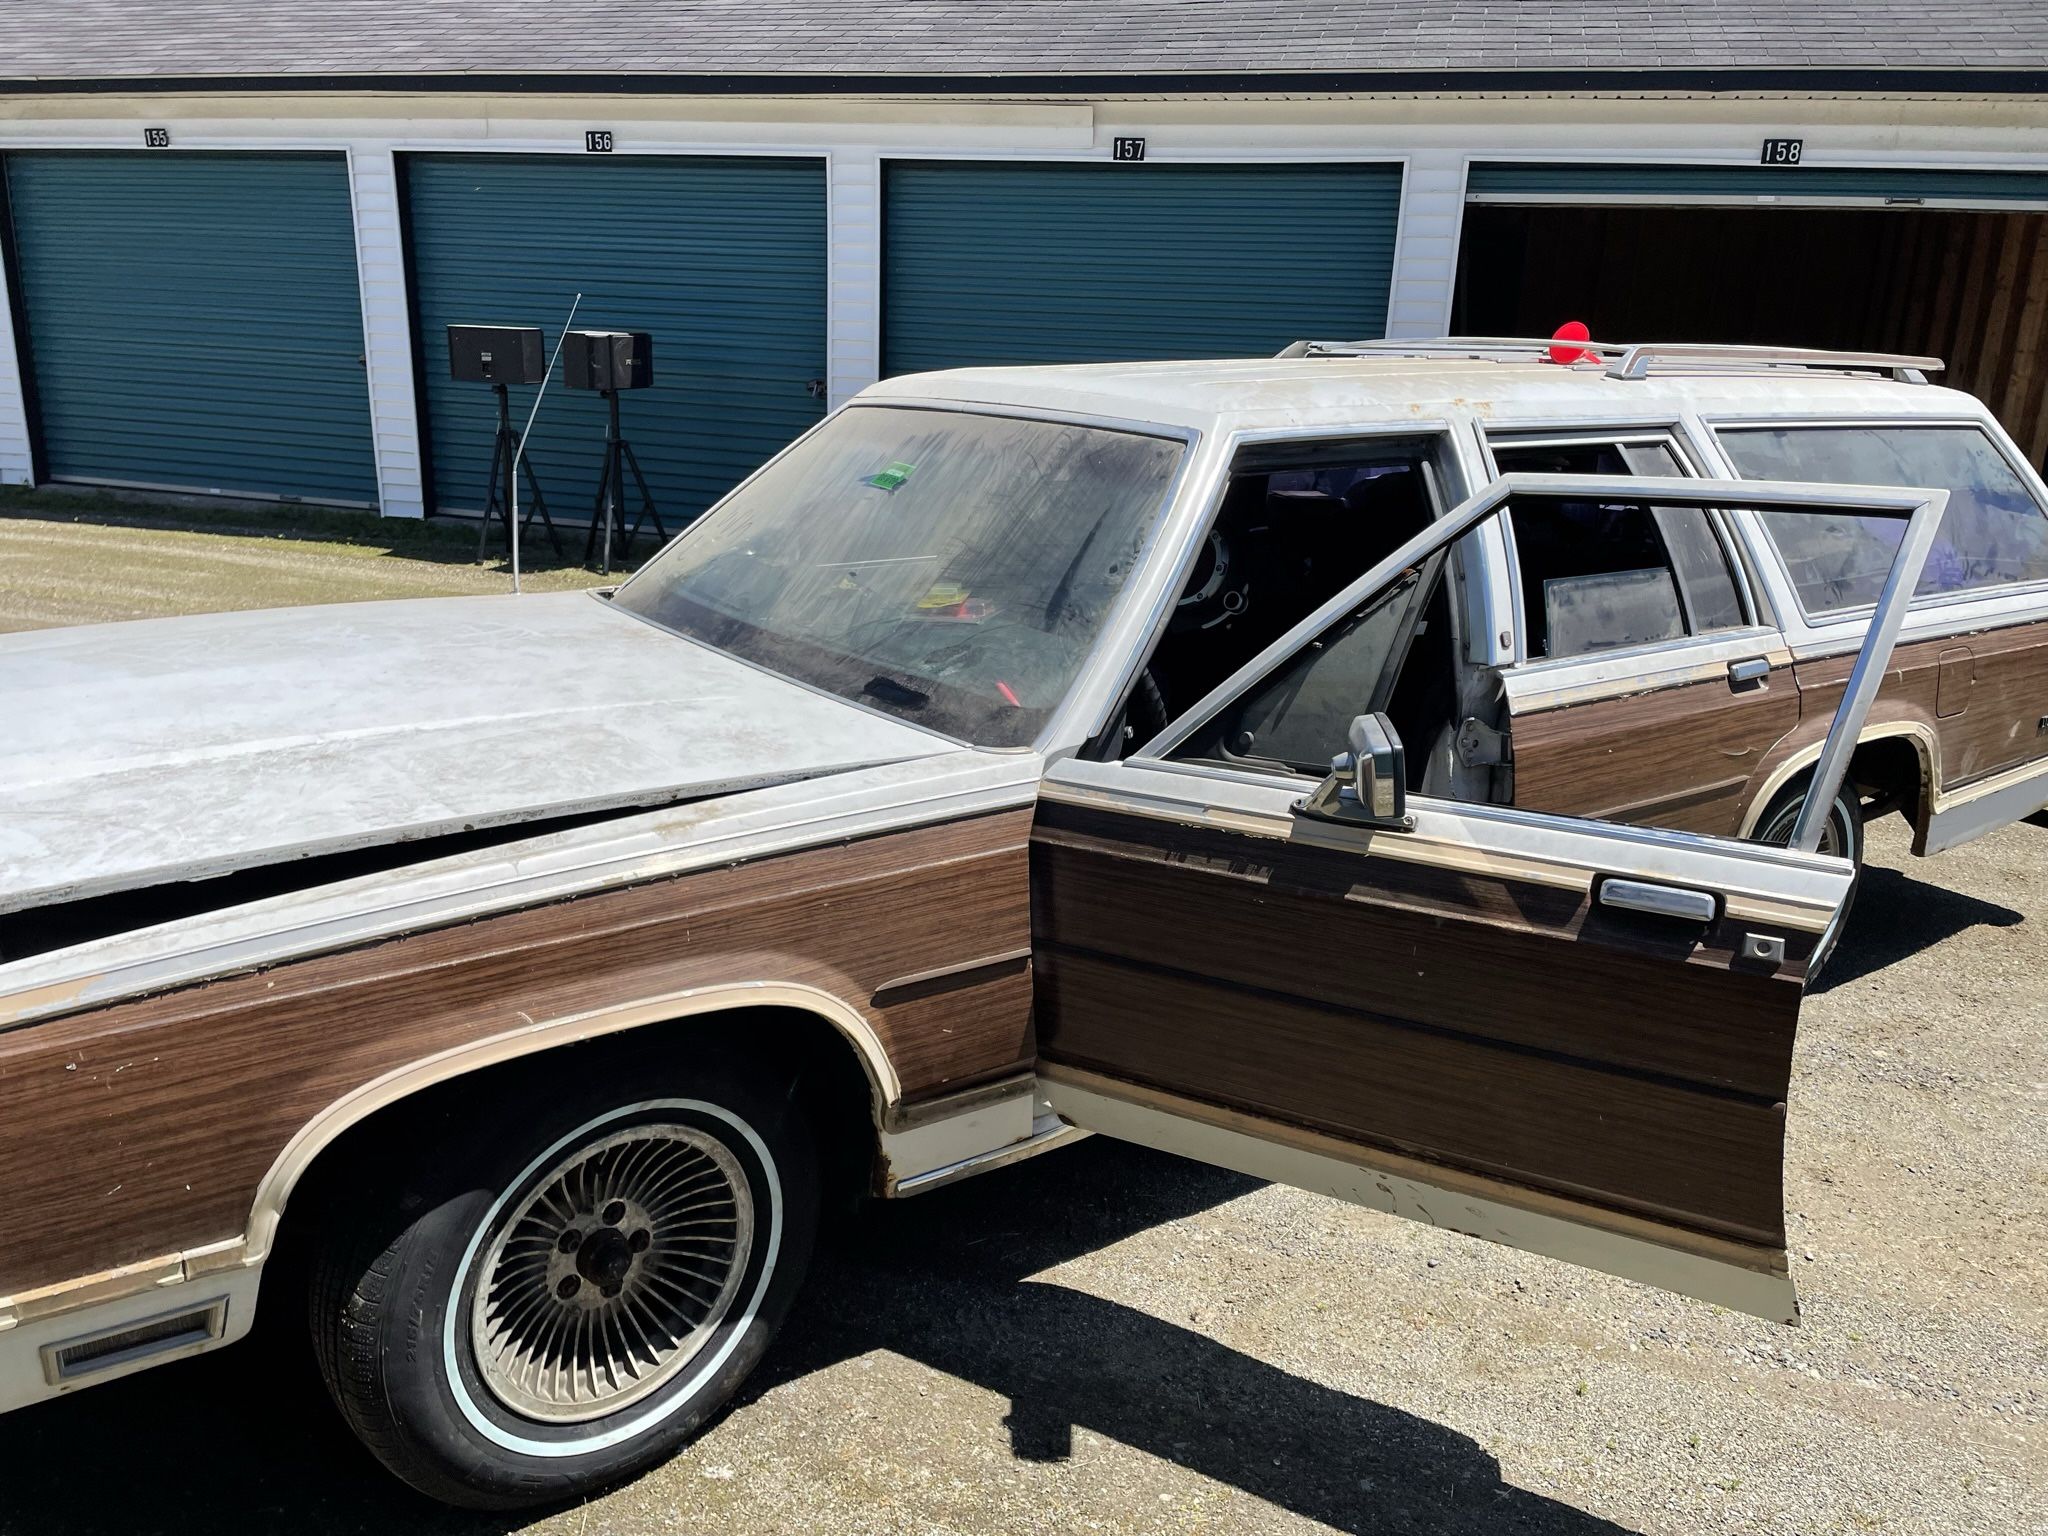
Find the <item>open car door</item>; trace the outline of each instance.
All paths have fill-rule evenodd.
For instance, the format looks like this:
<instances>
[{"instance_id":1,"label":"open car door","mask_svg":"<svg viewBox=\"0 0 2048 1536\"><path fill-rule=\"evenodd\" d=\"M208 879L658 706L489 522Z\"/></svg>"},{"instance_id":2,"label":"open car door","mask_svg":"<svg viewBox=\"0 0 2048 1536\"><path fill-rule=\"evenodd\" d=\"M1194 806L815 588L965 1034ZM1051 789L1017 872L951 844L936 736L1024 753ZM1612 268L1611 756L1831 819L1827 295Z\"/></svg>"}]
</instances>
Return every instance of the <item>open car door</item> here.
<instances>
[{"instance_id":1,"label":"open car door","mask_svg":"<svg viewBox=\"0 0 2048 1536\"><path fill-rule=\"evenodd\" d=\"M1049 770L1032 840L1041 1086L1056 1112L1075 1125L1632 1278L1772 1319L1796 1322L1799 1308L1786 1263L1781 1160L1795 1032L1808 961L1838 920L1854 876L1848 862L1813 853L1946 503L1946 493L1751 482L1529 475L1497 480L1354 583L1130 758L1063 762ZM1414 796L1383 704L1451 544L1508 506L1546 497L1897 518L1900 547L1788 848ZM1337 757L1326 779L1256 756L1255 737L1299 740L1307 719Z\"/></svg>"}]
</instances>

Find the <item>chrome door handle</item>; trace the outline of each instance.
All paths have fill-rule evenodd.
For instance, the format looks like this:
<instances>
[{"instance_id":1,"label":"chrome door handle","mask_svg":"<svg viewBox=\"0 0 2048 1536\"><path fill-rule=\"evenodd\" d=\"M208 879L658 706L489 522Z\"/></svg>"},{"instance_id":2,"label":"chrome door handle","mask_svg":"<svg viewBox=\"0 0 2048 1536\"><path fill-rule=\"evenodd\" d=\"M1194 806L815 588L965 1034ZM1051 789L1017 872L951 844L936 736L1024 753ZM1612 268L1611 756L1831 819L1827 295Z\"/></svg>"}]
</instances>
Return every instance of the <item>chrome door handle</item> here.
<instances>
[{"instance_id":1,"label":"chrome door handle","mask_svg":"<svg viewBox=\"0 0 2048 1536\"><path fill-rule=\"evenodd\" d=\"M1708 924L1715 918L1719 905L1716 897L1708 892L1650 882L1621 879L1609 879L1601 882L1597 898L1603 906Z\"/></svg>"},{"instance_id":2,"label":"chrome door handle","mask_svg":"<svg viewBox=\"0 0 2048 1536\"><path fill-rule=\"evenodd\" d=\"M1733 661L1728 664L1727 671L1728 682L1731 690L1741 689L1765 682L1768 678L1772 669L1770 661L1766 658L1757 657Z\"/></svg>"}]
</instances>

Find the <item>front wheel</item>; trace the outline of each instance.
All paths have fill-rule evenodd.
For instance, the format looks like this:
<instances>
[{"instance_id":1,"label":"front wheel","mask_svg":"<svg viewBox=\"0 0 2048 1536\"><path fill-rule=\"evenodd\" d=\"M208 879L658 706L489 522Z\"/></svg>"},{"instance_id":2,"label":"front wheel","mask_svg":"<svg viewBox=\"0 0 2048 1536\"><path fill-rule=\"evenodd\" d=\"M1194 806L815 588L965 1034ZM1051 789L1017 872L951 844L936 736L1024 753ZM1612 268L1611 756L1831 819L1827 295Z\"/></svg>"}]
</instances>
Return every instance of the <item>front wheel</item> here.
<instances>
[{"instance_id":1,"label":"front wheel","mask_svg":"<svg viewBox=\"0 0 2048 1536\"><path fill-rule=\"evenodd\" d=\"M525 1108L451 1138L412 1177L367 1198L330 1238L311 1285L311 1322L327 1385L351 1426L388 1469L430 1496L471 1508L508 1509L571 1498L620 1480L670 1455L725 1405L763 1354L803 1279L818 1216L816 1158L807 1123L790 1098L737 1067L695 1071L664 1094L584 1093L551 1107L536 1095ZM647 1081L641 1073L606 1072L617 1081Z\"/></svg>"},{"instance_id":2,"label":"front wheel","mask_svg":"<svg viewBox=\"0 0 2048 1536\"><path fill-rule=\"evenodd\" d=\"M1806 970L1808 983L1819 976L1833 954L1847 920L1860 881L1864 858L1864 835L1860 798L1853 786L1844 783L1831 804L1816 852L1847 859L1857 872L1834 918L1821 936ZM1760 819L1752 836L1755 841L1789 847L1807 791L1806 784L1797 784L1779 792Z\"/></svg>"}]
</instances>

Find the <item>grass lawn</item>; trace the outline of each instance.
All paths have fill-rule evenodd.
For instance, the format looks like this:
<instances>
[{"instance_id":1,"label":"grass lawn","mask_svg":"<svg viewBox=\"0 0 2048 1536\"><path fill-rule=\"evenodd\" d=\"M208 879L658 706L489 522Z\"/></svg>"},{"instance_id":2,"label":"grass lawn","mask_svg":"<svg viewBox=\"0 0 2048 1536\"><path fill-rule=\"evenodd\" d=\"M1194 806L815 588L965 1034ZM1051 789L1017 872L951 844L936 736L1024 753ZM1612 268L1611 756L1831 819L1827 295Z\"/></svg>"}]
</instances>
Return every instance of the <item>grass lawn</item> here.
<instances>
[{"instance_id":1,"label":"grass lawn","mask_svg":"<svg viewBox=\"0 0 2048 1536\"><path fill-rule=\"evenodd\" d=\"M0 488L0 632L198 612L405 597L506 592L512 583L501 543L478 564L475 524L436 522L312 508L189 505L52 489ZM595 586L618 580L628 567L616 564L612 578L554 560L543 535L522 540L523 586L532 592ZM571 561L580 554L583 530L562 533ZM635 547L643 557L655 546L645 537Z\"/></svg>"}]
</instances>

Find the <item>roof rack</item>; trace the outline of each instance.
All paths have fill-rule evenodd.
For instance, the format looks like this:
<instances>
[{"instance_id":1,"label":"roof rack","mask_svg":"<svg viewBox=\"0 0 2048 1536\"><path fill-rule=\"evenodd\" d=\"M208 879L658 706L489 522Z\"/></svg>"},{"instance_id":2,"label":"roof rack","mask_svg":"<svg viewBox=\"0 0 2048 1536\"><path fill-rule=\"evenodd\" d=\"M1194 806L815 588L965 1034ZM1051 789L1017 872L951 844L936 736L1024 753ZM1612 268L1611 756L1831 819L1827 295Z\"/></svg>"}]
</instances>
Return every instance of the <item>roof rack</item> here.
<instances>
[{"instance_id":1,"label":"roof rack","mask_svg":"<svg viewBox=\"0 0 2048 1536\"><path fill-rule=\"evenodd\" d=\"M1567 345L1605 357L1622 355L1627 347L1590 341L1568 342L1542 338L1459 336L1426 339L1334 341L1308 340L1295 342L1276 355L1282 358L1373 355L1486 359L1546 356L1553 346Z\"/></svg>"},{"instance_id":2,"label":"roof rack","mask_svg":"<svg viewBox=\"0 0 2048 1536\"><path fill-rule=\"evenodd\" d=\"M1885 372L1901 382L1926 384L1926 373L1944 371L1945 363L1939 358L1906 354L1778 347L1705 344L1642 344L1629 347L1619 363L1609 369L1609 377L1641 380L1658 365L1669 362L1735 367L1790 367Z\"/></svg>"},{"instance_id":3,"label":"roof rack","mask_svg":"<svg viewBox=\"0 0 2048 1536\"><path fill-rule=\"evenodd\" d=\"M1570 347L1606 363L1609 378L1640 381L1654 371L1711 371L1716 369L1797 368L1886 373L1902 382L1926 384L1928 373L1942 371L1945 365L1940 358L1906 354L1724 344L1619 344L1551 338L1445 337L1420 340L1297 341L1277 355L1284 358L1366 356L1440 357L1497 360L1547 357L1553 347Z\"/></svg>"}]
</instances>

